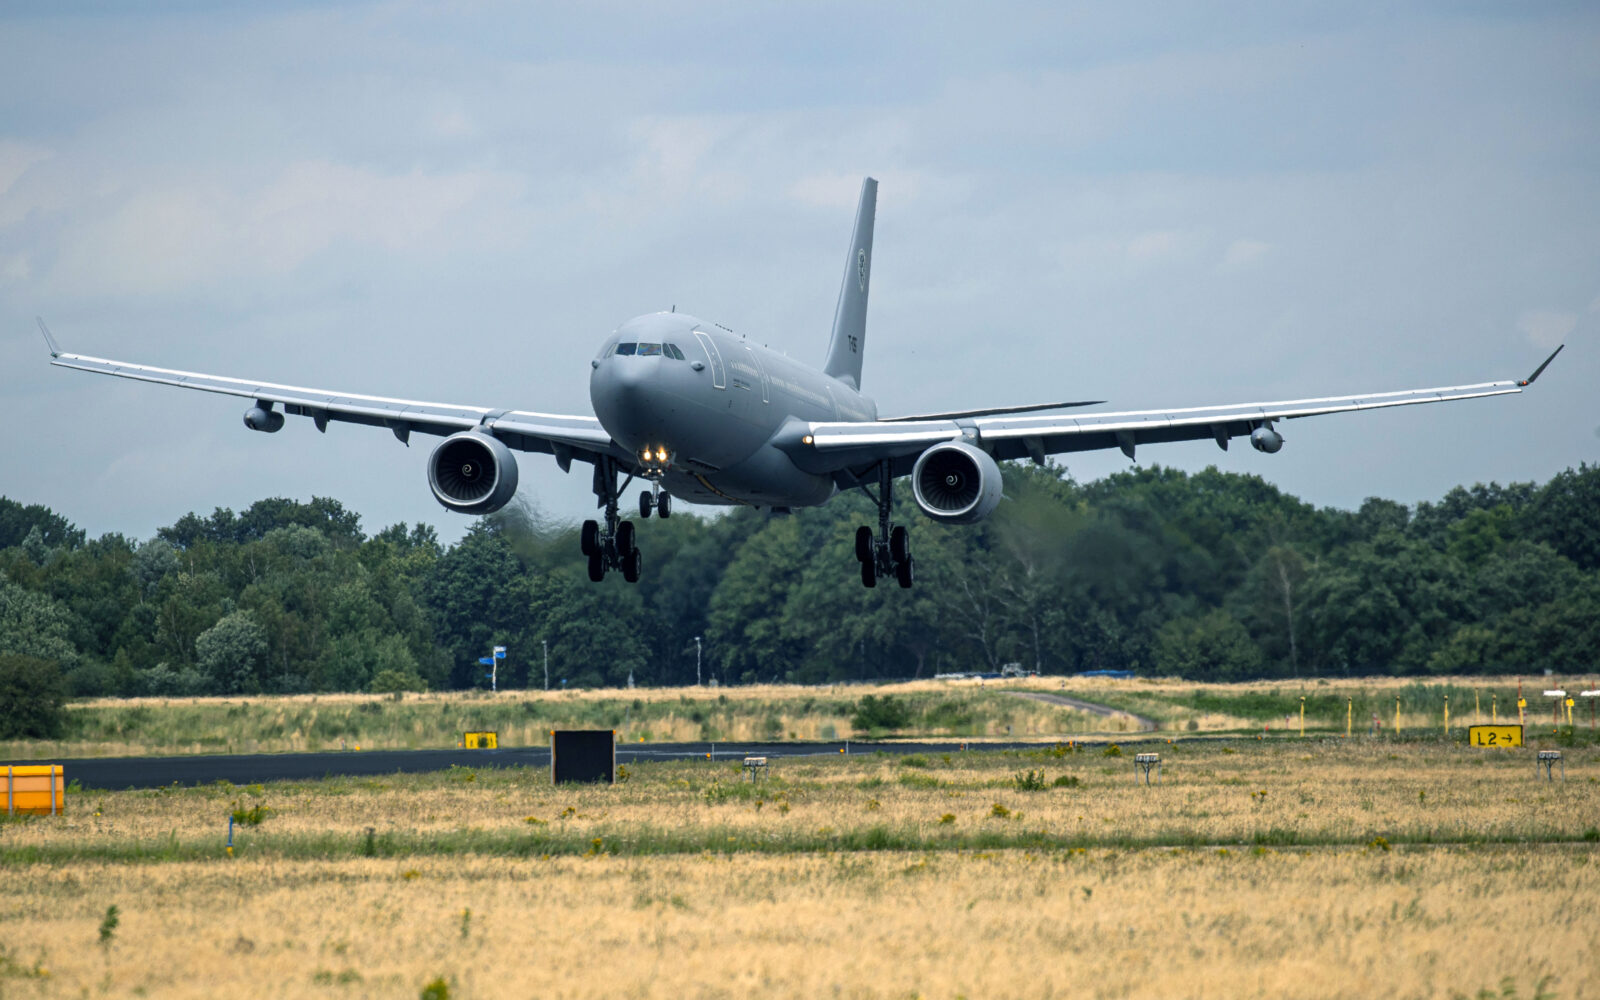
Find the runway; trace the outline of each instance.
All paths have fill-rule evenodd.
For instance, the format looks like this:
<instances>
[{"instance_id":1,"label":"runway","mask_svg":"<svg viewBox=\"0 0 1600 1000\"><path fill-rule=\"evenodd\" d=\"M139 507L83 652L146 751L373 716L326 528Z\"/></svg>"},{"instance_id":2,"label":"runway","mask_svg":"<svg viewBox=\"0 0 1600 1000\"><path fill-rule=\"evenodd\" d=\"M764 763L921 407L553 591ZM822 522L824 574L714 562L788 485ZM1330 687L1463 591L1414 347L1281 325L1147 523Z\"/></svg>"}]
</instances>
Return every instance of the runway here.
<instances>
[{"instance_id":1,"label":"runway","mask_svg":"<svg viewBox=\"0 0 1600 1000\"><path fill-rule=\"evenodd\" d=\"M547 746L488 750L444 749L345 751L275 754L56 759L20 763L63 764L67 780L87 789L121 789L204 784L224 780L238 785L279 781L426 772L459 767L550 768L550 752ZM618 763L675 759L703 759L708 763L762 756L772 758L874 754L931 754L1037 748L1052 744L1035 742L974 742L950 740L934 742L794 742L618 744L616 751Z\"/></svg>"}]
</instances>

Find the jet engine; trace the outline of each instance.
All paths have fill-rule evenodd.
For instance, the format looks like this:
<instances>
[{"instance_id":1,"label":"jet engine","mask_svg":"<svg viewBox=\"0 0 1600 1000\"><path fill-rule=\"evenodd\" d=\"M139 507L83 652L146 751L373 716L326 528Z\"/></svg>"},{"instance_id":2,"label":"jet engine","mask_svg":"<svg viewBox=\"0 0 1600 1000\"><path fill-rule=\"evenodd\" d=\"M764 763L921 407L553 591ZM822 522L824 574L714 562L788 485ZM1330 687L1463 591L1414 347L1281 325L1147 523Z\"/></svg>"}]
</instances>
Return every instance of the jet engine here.
<instances>
[{"instance_id":1,"label":"jet engine","mask_svg":"<svg viewBox=\"0 0 1600 1000\"><path fill-rule=\"evenodd\" d=\"M927 515L936 520L951 523L971 523L981 520L993 512L1001 497L1002 483L1000 470L992 457L977 447L961 441L951 441L931 447L920 456L912 472L913 493L918 504Z\"/></svg>"},{"instance_id":2,"label":"jet engine","mask_svg":"<svg viewBox=\"0 0 1600 1000\"><path fill-rule=\"evenodd\" d=\"M514 496L518 482L518 468L510 449L501 441L488 433L469 431L452 435L435 448L428 461L428 480L433 493L443 506L457 512L471 514L491 513L504 507Z\"/></svg>"},{"instance_id":3,"label":"jet engine","mask_svg":"<svg viewBox=\"0 0 1600 1000\"><path fill-rule=\"evenodd\" d=\"M246 411L243 417L243 421L246 427L252 430L270 433L278 431L284 424L284 415L280 412L271 409L269 405L264 407L260 405L254 406Z\"/></svg>"},{"instance_id":4,"label":"jet engine","mask_svg":"<svg viewBox=\"0 0 1600 1000\"><path fill-rule=\"evenodd\" d=\"M1284 438L1269 425L1263 425L1255 429L1250 436L1251 445L1257 451L1270 454L1276 453L1283 447Z\"/></svg>"}]
</instances>

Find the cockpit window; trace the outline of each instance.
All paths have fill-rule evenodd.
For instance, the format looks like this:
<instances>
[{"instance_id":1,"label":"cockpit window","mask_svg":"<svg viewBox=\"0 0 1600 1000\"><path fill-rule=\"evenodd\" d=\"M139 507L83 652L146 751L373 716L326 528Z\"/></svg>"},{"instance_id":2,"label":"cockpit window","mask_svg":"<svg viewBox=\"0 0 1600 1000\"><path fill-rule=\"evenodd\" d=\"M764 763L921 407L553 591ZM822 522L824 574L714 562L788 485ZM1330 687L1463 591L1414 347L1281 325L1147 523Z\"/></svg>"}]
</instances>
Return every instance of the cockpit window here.
<instances>
[{"instance_id":1,"label":"cockpit window","mask_svg":"<svg viewBox=\"0 0 1600 1000\"><path fill-rule=\"evenodd\" d=\"M614 353L619 356L631 356L635 354L637 344L634 342L624 342L618 344Z\"/></svg>"},{"instance_id":2,"label":"cockpit window","mask_svg":"<svg viewBox=\"0 0 1600 1000\"><path fill-rule=\"evenodd\" d=\"M687 359L676 345L669 343L663 345L664 354L673 359L682 361Z\"/></svg>"},{"instance_id":3,"label":"cockpit window","mask_svg":"<svg viewBox=\"0 0 1600 1000\"><path fill-rule=\"evenodd\" d=\"M637 356L660 356L662 353L662 345L658 343L644 343L642 342L637 345Z\"/></svg>"}]
</instances>

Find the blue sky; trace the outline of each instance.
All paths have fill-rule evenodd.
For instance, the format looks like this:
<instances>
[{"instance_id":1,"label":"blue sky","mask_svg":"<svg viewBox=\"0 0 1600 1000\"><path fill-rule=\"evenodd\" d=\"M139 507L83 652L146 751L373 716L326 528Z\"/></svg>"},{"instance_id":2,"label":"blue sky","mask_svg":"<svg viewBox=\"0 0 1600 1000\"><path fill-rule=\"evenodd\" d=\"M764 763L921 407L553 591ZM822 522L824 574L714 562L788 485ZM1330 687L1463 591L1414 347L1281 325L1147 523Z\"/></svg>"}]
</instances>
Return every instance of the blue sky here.
<instances>
[{"instance_id":1,"label":"blue sky","mask_svg":"<svg viewBox=\"0 0 1600 1000\"><path fill-rule=\"evenodd\" d=\"M31 317L42 313L68 350L222 374L403 397L586 414L588 356L627 317L674 305L815 362L822 357L860 176L881 180L865 386L886 413L1068 398L1104 398L1123 409L1416 388L1524 375L1559 341L1572 345L1531 395L1290 424L1279 456L1185 444L1141 450L1140 461L1253 472L1315 503L1354 507L1371 494L1413 503L1465 482L1540 479L1600 455L1594 344L1600 306L1600 14L1592 5L1208 5L350 4L234 5L8 4L0 15L0 493L54 507L90 531L147 536L187 511L243 506L265 495L335 495L363 514L366 528L426 519L451 539L467 524L434 503L423 479L429 440L406 449L379 431L293 421L277 436L247 433L236 401L50 369ZM521 478L525 497L558 518L587 516L587 483L529 455ZM1072 474L1090 480L1128 464L1118 453L1072 457Z\"/></svg>"}]
</instances>

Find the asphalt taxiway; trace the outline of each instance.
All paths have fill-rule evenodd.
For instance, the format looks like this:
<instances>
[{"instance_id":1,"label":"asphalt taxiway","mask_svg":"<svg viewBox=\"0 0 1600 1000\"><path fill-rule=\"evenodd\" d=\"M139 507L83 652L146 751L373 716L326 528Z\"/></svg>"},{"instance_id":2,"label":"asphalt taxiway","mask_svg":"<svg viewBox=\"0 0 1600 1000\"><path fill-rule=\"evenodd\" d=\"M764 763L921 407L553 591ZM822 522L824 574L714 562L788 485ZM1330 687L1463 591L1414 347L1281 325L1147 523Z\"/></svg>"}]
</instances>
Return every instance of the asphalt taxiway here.
<instances>
[{"instance_id":1,"label":"asphalt taxiway","mask_svg":"<svg viewBox=\"0 0 1600 1000\"><path fill-rule=\"evenodd\" d=\"M205 784L224 780L236 784L437 771L453 767L550 768L550 751L547 746L485 750L449 749L374 750L268 754L56 759L36 762L63 764L67 780L83 787L107 790ZM742 759L748 755L772 758L874 754L931 754L1037 748L1051 744L1036 742L976 742L950 740L933 742L721 742L617 744L617 763L652 760L701 759L711 762Z\"/></svg>"}]
</instances>

